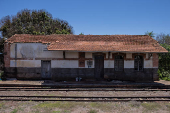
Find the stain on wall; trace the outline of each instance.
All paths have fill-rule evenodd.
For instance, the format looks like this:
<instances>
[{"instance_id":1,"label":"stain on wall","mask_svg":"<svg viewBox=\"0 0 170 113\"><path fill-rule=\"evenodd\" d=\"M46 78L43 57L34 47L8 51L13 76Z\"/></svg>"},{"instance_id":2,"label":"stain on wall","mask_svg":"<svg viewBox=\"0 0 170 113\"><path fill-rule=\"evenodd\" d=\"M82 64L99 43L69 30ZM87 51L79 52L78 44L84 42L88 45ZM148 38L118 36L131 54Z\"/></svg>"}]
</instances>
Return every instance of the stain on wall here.
<instances>
[{"instance_id":1,"label":"stain on wall","mask_svg":"<svg viewBox=\"0 0 170 113\"><path fill-rule=\"evenodd\" d=\"M18 67L41 67L41 60L16 60L17 66ZM15 67L15 60L10 60L10 67Z\"/></svg>"},{"instance_id":2,"label":"stain on wall","mask_svg":"<svg viewBox=\"0 0 170 113\"><path fill-rule=\"evenodd\" d=\"M47 51L46 49L47 45L46 44L38 43L17 43L17 58L34 58L32 59L39 58L63 58L63 51ZM11 47L10 52L11 58L15 58L15 43L13 43L12 45L11 43Z\"/></svg>"}]
</instances>

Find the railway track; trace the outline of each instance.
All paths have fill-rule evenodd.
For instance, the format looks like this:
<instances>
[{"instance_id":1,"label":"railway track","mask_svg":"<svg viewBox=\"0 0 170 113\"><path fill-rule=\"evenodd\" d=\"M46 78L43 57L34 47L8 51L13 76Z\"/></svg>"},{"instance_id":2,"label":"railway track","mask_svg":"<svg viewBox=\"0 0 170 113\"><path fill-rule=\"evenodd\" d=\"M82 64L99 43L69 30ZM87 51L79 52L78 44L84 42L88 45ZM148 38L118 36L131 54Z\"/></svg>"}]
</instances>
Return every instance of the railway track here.
<instances>
[{"instance_id":1,"label":"railway track","mask_svg":"<svg viewBox=\"0 0 170 113\"><path fill-rule=\"evenodd\" d=\"M104 91L102 92L109 91L118 91L116 92L123 91L149 91L163 91L167 92L170 91L170 89L156 88L153 89L149 87L150 88L65 88L47 87L13 87L7 86L9 87L0 87L0 101L70 101L81 102L79 101L86 102L123 102L134 101L138 101L143 102L148 101L152 102L153 101L166 101L170 102L170 96L127 96L123 97L117 96L107 97L109 96L103 97L99 96L95 97L94 96L90 97L78 96L26 96L28 95L21 96L1 95L1 92L7 92L6 94L10 93L10 91L67 91L65 92L70 91Z\"/></svg>"},{"instance_id":2,"label":"railway track","mask_svg":"<svg viewBox=\"0 0 170 113\"><path fill-rule=\"evenodd\" d=\"M0 101L70 101L81 102L79 101L88 102L120 102L137 101L143 102L146 101L170 101L170 96L142 96L134 97L136 96L126 97L122 96L124 97L117 96L119 97L92 97L76 96L13 96L1 95L0 97Z\"/></svg>"},{"instance_id":3,"label":"railway track","mask_svg":"<svg viewBox=\"0 0 170 113\"><path fill-rule=\"evenodd\" d=\"M48 86L49 90L51 88L59 88L57 89L64 88L127 88L125 89L132 88L130 89L134 88L138 88L140 89L144 88L147 89L145 88L150 89L170 89L170 85L157 85L153 84L155 85L151 84L127 84L129 85L125 84L112 84L114 85L110 84L60 84L54 85L56 84L50 85L38 85L22 84L0 84L0 88L5 87L14 87L12 88L19 87L26 87L24 88L28 87L41 88L47 88Z\"/></svg>"},{"instance_id":4,"label":"railway track","mask_svg":"<svg viewBox=\"0 0 170 113\"><path fill-rule=\"evenodd\" d=\"M0 87L0 91L67 91L65 92L70 91L167 91L165 92L170 91L170 89L153 89L143 88L137 89L121 88L52 88L42 87L44 88L36 87L14 87L16 88L12 87Z\"/></svg>"}]
</instances>

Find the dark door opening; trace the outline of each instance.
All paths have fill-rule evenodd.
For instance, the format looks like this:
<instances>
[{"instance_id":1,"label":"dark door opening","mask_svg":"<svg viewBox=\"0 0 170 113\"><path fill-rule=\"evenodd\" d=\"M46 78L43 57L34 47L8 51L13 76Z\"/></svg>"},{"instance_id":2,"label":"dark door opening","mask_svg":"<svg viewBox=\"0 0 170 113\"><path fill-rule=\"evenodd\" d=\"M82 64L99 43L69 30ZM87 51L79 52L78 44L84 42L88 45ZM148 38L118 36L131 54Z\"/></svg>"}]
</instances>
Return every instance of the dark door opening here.
<instances>
[{"instance_id":1,"label":"dark door opening","mask_svg":"<svg viewBox=\"0 0 170 113\"><path fill-rule=\"evenodd\" d=\"M138 71L142 71L143 69L143 57L138 55L136 57L135 55L134 65L134 69Z\"/></svg>"},{"instance_id":2,"label":"dark door opening","mask_svg":"<svg viewBox=\"0 0 170 113\"><path fill-rule=\"evenodd\" d=\"M115 71L123 71L124 69L124 60L123 56L119 55L118 55L116 56L115 57L115 65L114 63L115 67Z\"/></svg>"},{"instance_id":3,"label":"dark door opening","mask_svg":"<svg viewBox=\"0 0 170 113\"><path fill-rule=\"evenodd\" d=\"M41 73L42 79L51 79L51 61L41 61Z\"/></svg>"},{"instance_id":4,"label":"dark door opening","mask_svg":"<svg viewBox=\"0 0 170 113\"><path fill-rule=\"evenodd\" d=\"M102 55L96 55L95 58L95 76L96 80L102 80L104 77L104 56Z\"/></svg>"}]
</instances>

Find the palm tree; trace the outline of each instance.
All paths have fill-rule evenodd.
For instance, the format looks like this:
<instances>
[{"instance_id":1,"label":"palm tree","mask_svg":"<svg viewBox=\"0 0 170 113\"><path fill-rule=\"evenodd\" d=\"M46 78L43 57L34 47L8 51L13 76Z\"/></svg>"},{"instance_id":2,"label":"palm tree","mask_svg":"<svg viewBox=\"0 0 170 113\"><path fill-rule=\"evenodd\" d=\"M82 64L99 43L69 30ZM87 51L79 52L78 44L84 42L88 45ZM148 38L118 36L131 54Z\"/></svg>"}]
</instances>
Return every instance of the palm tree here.
<instances>
[{"instance_id":1,"label":"palm tree","mask_svg":"<svg viewBox=\"0 0 170 113\"><path fill-rule=\"evenodd\" d=\"M148 35L152 37L156 37L154 35L156 34L152 32L154 31L148 32L148 31L144 34L147 35Z\"/></svg>"}]
</instances>

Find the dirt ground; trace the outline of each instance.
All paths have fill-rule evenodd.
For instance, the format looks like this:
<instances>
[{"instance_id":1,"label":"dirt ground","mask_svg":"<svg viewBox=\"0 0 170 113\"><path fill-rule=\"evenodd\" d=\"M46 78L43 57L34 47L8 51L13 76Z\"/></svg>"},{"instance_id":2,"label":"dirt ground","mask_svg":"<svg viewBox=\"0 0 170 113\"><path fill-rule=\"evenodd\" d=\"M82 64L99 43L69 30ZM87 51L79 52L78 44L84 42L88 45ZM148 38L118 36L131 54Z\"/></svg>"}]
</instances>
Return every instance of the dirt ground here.
<instances>
[{"instance_id":1,"label":"dirt ground","mask_svg":"<svg viewBox=\"0 0 170 113\"><path fill-rule=\"evenodd\" d=\"M170 111L170 102L138 102L134 101L126 102L60 102L62 101L54 102L38 102L30 101L26 102L20 101L19 102L13 101L0 101L0 113L148 113L152 112L157 113L169 113ZM170 95L170 91L122 91L116 92L118 91L90 91L92 92L86 91L81 91L83 92L77 91L27 91L14 91L10 90L12 91L0 91L0 95L29 95L29 96L33 95L37 96L40 95L59 96L59 95L66 96L155 96L153 95L162 96L168 96Z\"/></svg>"},{"instance_id":2,"label":"dirt ground","mask_svg":"<svg viewBox=\"0 0 170 113\"><path fill-rule=\"evenodd\" d=\"M39 102L29 101L25 102L21 101L0 101L0 113L170 113L170 102L138 102L134 101L126 102L64 102L60 101L56 102ZM21 96L25 95L32 96L44 95L55 96L168 96L170 95L170 91L118 91L88 91L59 91L14 91L10 90L12 91L0 91L0 95L17 95ZM29 84L36 84L40 85L44 81L26 81L28 82L23 81L19 81L13 80L12 82L10 81L0 81L0 84L7 83L12 84L10 83L19 84L24 84L22 83ZM170 82L162 81L158 81L158 83L169 85L170 85Z\"/></svg>"},{"instance_id":3,"label":"dirt ground","mask_svg":"<svg viewBox=\"0 0 170 113\"><path fill-rule=\"evenodd\" d=\"M35 102L31 101L27 102L15 102L9 101L5 102L3 101L1 102L0 103L0 112L3 113L169 113L170 111L170 102L157 102L151 103L145 102L143 103L134 101L126 102Z\"/></svg>"},{"instance_id":4,"label":"dirt ground","mask_svg":"<svg viewBox=\"0 0 170 113\"><path fill-rule=\"evenodd\" d=\"M107 96L170 96L170 91L14 91L10 90L12 91L0 91L0 95L10 95L15 96L13 95L23 96L27 95L28 96L104 96L102 97Z\"/></svg>"}]
</instances>

